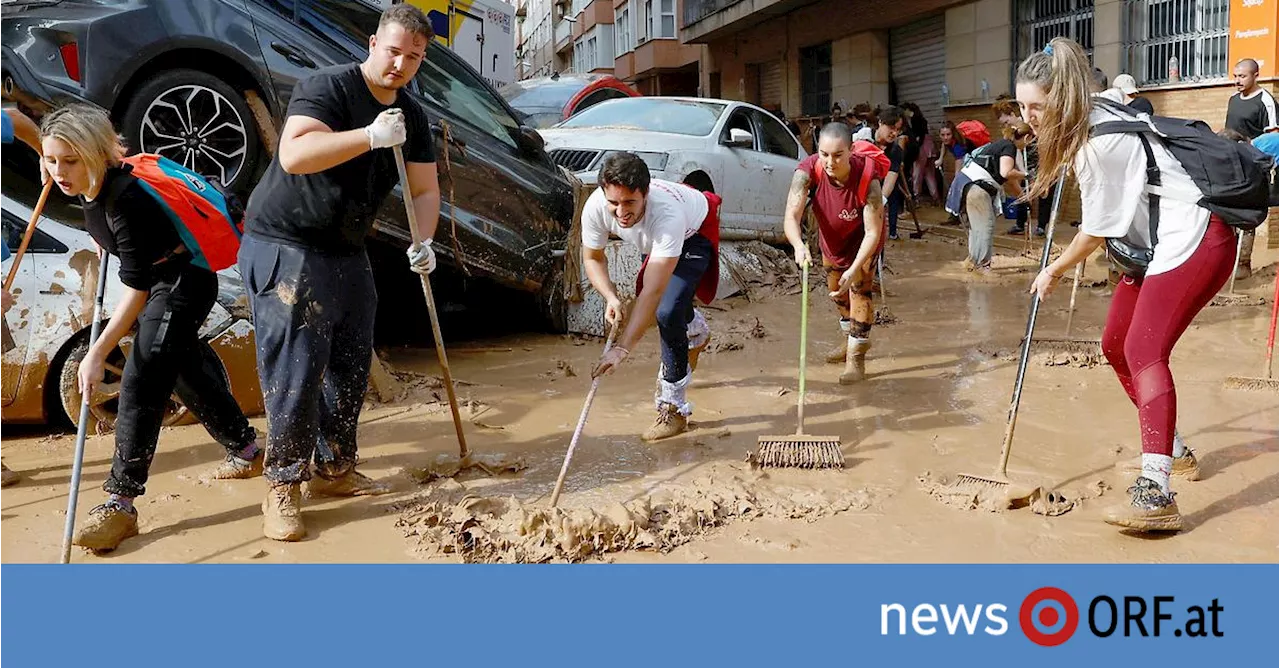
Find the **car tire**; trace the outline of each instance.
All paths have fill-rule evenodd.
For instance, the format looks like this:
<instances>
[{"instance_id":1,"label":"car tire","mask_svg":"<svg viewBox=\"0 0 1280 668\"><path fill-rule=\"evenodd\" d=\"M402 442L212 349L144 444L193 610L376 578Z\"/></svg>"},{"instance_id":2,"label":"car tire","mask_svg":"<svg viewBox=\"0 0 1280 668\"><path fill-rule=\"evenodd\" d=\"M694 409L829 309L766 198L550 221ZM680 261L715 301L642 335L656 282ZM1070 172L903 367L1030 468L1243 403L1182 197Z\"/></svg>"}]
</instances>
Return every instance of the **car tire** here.
<instances>
[{"instance_id":1,"label":"car tire","mask_svg":"<svg viewBox=\"0 0 1280 668\"><path fill-rule=\"evenodd\" d=\"M217 77L201 71L185 69L163 71L151 78L134 91L128 101L121 121L123 133L130 149L146 153L159 153L207 177L218 177L229 190L246 194L254 179L262 145L254 117L241 92Z\"/></svg>"},{"instance_id":2,"label":"car tire","mask_svg":"<svg viewBox=\"0 0 1280 668\"><path fill-rule=\"evenodd\" d=\"M78 368L89 349L88 337L82 337L68 352L56 374L59 399L66 418L73 425L77 425L80 416L82 397L78 381ZM96 403L90 406L90 419L99 425L97 432L102 434L115 429L117 400L109 393L99 397ZM164 427L194 424L198 421L193 413L174 394L170 398L162 423ZM199 341L199 350L205 365L210 368L216 368L225 382L230 383L226 371L213 349L205 341ZM107 363L123 370L126 353L118 346L108 357ZM117 388L122 378L108 369L104 375L103 385L109 388Z\"/></svg>"}]
</instances>

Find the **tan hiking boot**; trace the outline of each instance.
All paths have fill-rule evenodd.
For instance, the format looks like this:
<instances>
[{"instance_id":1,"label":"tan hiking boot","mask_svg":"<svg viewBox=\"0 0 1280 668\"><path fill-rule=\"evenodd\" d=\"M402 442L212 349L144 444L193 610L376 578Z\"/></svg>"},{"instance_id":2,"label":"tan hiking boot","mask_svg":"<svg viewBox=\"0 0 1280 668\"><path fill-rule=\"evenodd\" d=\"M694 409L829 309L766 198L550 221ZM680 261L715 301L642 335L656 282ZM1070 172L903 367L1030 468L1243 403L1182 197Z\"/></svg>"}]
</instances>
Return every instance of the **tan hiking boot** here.
<instances>
[{"instance_id":1,"label":"tan hiking boot","mask_svg":"<svg viewBox=\"0 0 1280 668\"><path fill-rule=\"evenodd\" d=\"M8 487L17 483L21 480L22 476L17 472L10 469L2 463L0 465L0 487Z\"/></svg>"},{"instance_id":2,"label":"tan hiking boot","mask_svg":"<svg viewBox=\"0 0 1280 668\"><path fill-rule=\"evenodd\" d=\"M1191 481L1197 481L1201 479L1201 473L1197 458L1189 447L1183 456L1174 458L1171 475ZM1140 474L1142 470L1142 461L1140 455L1135 458L1117 463L1116 467L1121 473L1136 475Z\"/></svg>"},{"instance_id":3,"label":"tan hiking boot","mask_svg":"<svg viewBox=\"0 0 1280 668\"><path fill-rule=\"evenodd\" d=\"M263 475L265 454L261 449L253 460L246 460L234 455L228 454L222 463L200 475L201 480L216 480L249 479Z\"/></svg>"},{"instance_id":4,"label":"tan hiking boot","mask_svg":"<svg viewBox=\"0 0 1280 668\"><path fill-rule=\"evenodd\" d=\"M116 549L124 539L139 535L137 511L133 509L127 509L122 505L114 501L109 501L90 510L88 521L77 531L72 544L98 552L108 552Z\"/></svg>"},{"instance_id":5,"label":"tan hiking boot","mask_svg":"<svg viewBox=\"0 0 1280 668\"><path fill-rule=\"evenodd\" d=\"M848 351L848 336L843 336L838 344L830 349L824 356L825 362L829 364L842 364L846 362Z\"/></svg>"},{"instance_id":6,"label":"tan hiking boot","mask_svg":"<svg viewBox=\"0 0 1280 668\"><path fill-rule=\"evenodd\" d=\"M1156 482L1144 477L1138 477L1133 485L1127 490L1131 497L1130 502L1113 506L1104 512L1104 520L1109 524L1139 531L1177 531L1183 528L1183 520L1173 494L1165 494Z\"/></svg>"},{"instance_id":7,"label":"tan hiking boot","mask_svg":"<svg viewBox=\"0 0 1280 668\"><path fill-rule=\"evenodd\" d=\"M849 358L849 365L839 378L839 384L844 385L856 384L865 379L865 372L866 355L871 347L871 341L867 339L856 339L854 344L849 345L849 354L853 357Z\"/></svg>"},{"instance_id":8,"label":"tan hiking boot","mask_svg":"<svg viewBox=\"0 0 1280 668\"><path fill-rule=\"evenodd\" d=\"M330 478L317 474L307 483L307 497L314 497L325 496L332 497L346 497L387 494L391 491L390 487L384 483L372 479L358 472L353 468L345 474L335 478Z\"/></svg>"},{"instance_id":9,"label":"tan hiking boot","mask_svg":"<svg viewBox=\"0 0 1280 668\"><path fill-rule=\"evenodd\" d=\"M642 441L651 442L675 436L686 431L688 426L688 418L681 414L677 406L664 402L658 409L658 413L654 423L642 436Z\"/></svg>"},{"instance_id":10,"label":"tan hiking boot","mask_svg":"<svg viewBox=\"0 0 1280 668\"><path fill-rule=\"evenodd\" d=\"M263 535L272 540L293 542L301 540L306 534L306 529L301 516L301 483L272 483L262 504L263 518Z\"/></svg>"}]
</instances>

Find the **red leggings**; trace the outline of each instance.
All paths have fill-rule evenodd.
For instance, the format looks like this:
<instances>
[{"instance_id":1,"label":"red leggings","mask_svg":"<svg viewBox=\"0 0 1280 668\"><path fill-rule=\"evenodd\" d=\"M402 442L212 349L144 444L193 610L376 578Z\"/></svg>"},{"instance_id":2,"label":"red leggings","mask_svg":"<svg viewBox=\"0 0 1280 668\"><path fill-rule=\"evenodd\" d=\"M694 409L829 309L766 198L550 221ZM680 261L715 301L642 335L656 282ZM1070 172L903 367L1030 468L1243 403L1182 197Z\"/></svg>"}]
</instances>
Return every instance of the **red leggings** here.
<instances>
[{"instance_id":1,"label":"red leggings","mask_svg":"<svg viewBox=\"0 0 1280 668\"><path fill-rule=\"evenodd\" d=\"M1208 304L1234 270L1235 234L1219 217L1213 216L1197 249L1183 264L1170 271L1141 279L1123 277L1115 291L1101 343L1103 351L1124 389L1138 410L1143 453L1171 455L1177 414L1176 393L1169 365L1170 352L1197 313Z\"/></svg>"}]
</instances>

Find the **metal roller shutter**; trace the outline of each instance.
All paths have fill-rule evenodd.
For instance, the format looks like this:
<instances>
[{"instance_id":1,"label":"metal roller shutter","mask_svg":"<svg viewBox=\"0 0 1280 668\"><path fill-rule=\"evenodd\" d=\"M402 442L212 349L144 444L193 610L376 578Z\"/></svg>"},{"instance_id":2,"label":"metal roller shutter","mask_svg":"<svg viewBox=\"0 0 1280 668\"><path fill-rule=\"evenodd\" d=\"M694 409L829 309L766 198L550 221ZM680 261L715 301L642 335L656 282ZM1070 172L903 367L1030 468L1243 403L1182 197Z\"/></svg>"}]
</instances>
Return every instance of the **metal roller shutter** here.
<instances>
[{"instance_id":1,"label":"metal roller shutter","mask_svg":"<svg viewBox=\"0 0 1280 668\"><path fill-rule=\"evenodd\" d=\"M759 84L760 94L759 98L761 105L767 108L771 105L783 105L783 84L782 79L783 65L782 61L774 61L759 64Z\"/></svg>"},{"instance_id":2,"label":"metal roller shutter","mask_svg":"<svg viewBox=\"0 0 1280 668\"><path fill-rule=\"evenodd\" d=\"M945 14L940 14L890 30L890 61L891 75L896 91L896 103L913 102L918 105L934 130L944 120L942 94L942 87L945 82Z\"/></svg>"}]
</instances>

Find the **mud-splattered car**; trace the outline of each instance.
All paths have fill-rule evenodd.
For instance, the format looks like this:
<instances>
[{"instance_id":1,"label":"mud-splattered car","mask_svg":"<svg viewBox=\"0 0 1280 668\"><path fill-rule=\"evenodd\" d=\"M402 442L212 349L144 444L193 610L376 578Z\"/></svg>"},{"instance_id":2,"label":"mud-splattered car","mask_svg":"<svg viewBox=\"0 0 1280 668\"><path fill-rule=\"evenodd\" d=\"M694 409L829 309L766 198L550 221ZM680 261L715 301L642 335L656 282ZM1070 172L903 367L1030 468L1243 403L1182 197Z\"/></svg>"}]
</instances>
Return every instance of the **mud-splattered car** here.
<instances>
[{"instance_id":1,"label":"mud-splattered car","mask_svg":"<svg viewBox=\"0 0 1280 668\"><path fill-rule=\"evenodd\" d=\"M11 290L17 302L4 317L3 388L2 420L6 423L78 420L82 397L75 379L79 362L87 352L100 264L91 236L79 227L79 217L49 215L41 216ZM200 355L228 380L239 405L250 415L262 413L263 403L255 365L254 339L247 298L237 269L232 268L219 273L219 298L203 327ZM122 368L131 339L128 335L108 358L106 378L91 401L91 410L100 430L114 426ZM16 251L32 212L31 207L6 195L0 197L5 243ZM195 419L174 395L170 401L164 425L182 424ZM110 266L104 309L109 315L124 288ZM8 273L10 258L3 270Z\"/></svg>"}]
</instances>

